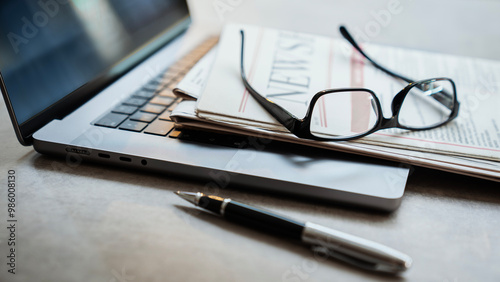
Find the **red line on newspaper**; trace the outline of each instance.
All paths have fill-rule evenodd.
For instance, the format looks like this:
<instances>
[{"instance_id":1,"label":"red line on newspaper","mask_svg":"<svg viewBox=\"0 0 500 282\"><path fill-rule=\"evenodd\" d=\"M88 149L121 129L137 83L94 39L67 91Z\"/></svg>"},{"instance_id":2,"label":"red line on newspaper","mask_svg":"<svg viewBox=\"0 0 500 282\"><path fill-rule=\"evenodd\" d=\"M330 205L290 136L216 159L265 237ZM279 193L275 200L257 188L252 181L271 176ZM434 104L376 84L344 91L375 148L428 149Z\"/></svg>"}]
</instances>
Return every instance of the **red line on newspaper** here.
<instances>
[{"instance_id":1,"label":"red line on newspaper","mask_svg":"<svg viewBox=\"0 0 500 282\"><path fill-rule=\"evenodd\" d=\"M432 143L449 145L454 146L482 150L498 152L500 152L500 150L496 149L484 148L471 146L459 144L450 143L437 141L421 139L412 137L402 136L387 134L377 132L373 134L379 135L399 138L412 140L421 141Z\"/></svg>"},{"instance_id":2,"label":"red line on newspaper","mask_svg":"<svg viewBox=\"0 0 500 282\"><path fill-rule=\"evenodd\" d=\"M323 117L323 122L325 129L327 126L326 112L325 101L324 103L324 98L322 99L322 103L321 107L322 105Z\"/></svg>"},{"instance_id":3,"label":"red line on newspaper","mask_svg":"<svg viewBox=\"0 0 500 282\"><path fill-rule=\"evenodd\" d=\"M327 83L326 87L327 89L331 88L332 75L333 59L333 39L330 40L329 60L327 75ZM324 99L322 99L321 107L323 112L324 127L328 127L326 115L326 108Z\"/></svg>"},{"instance_id":4,"label":"red line on newspaper","mask_svg":"<svg viewBox=\"0 0 500 282\"><path fill-rule=\"evenodd\" d=\"M320 103L319 112L320 117L319 118L321 127L324 127L323 118L323 111L322 104L324 97L320 97L319 101L317 102Z\"/></svg>"},{"instance_id":5,"label":"red line on newspaper","mask_svg":"<svg viewBox=\"0 0 500 282\"><path fill-rule=\"evenodd\" d=\"M351 95L351 132L363 132L367 130L369 123L370 115L369 117L370 109L369 110L370 105L369 100L364 99L362 94L353 92ZM356 49L353 49L351 57L351 87L364 87L364 62Z\"/></svg>"},{"instance_id":6,"label":"red line on newspaper","mask_svg":"<svg viewBox=\"0 0 500 282\"><path fill-rule=\"evenodd\" d=\"M251 82L252 80L253 75L256 68L256 64L258 61L258 57L260 53L260 47L261 41L263 34L263 30L264 29L260 28L258 37L252 61L252 63L248 77L248 81ZM245 112L246 106L248 99L249 94L246 88L245 88L239 109L239 112Z\"/></svg>"}]
</instances>

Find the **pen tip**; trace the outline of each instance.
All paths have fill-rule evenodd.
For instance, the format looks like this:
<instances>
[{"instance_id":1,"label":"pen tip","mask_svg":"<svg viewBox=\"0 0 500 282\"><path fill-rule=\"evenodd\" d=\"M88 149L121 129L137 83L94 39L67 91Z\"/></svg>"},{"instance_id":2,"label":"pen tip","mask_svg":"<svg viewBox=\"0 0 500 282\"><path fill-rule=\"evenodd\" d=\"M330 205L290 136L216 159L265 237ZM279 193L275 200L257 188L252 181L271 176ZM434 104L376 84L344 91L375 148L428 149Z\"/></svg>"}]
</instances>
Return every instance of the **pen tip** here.
<instances>
[{"instance_id":1,"label":"pen tip","mask_svg":"<svg viewBox=\"0 0 500 282\"><path fill-rule=\"evenodd\" d=\"M187 201L193 204L198 205L199 198L204 195L201 193L194 193L188 192L176 191L174 193L182 198Z\"/></svg>"}]
</instances>

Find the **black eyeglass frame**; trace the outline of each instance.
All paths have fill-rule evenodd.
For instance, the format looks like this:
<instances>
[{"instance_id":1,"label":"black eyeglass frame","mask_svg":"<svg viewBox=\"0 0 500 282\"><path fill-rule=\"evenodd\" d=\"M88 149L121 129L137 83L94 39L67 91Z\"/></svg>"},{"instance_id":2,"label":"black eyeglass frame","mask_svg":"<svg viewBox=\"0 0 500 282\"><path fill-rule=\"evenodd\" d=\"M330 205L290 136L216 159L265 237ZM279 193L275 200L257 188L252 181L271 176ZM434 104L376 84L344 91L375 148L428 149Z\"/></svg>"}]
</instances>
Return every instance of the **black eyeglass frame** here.
<instances>
[{"instance_id":1,"label":"black eyeglass frame","mask_svg":"<svg viewBox=\"0 0 500 282\"><path fill-rule=\"evenodd\" d=\"M377 96L372 90L364 88L349 88L329 89L318 92L312 97L304 118L300 119L282 107L257 92L248 82L244 68L244 31L240 29L241 39L241 57L240 66L241 76L244 86L254 99L279 122L293 134L300 138L322 141L347 141L361 138L381 129L398 128L417 131L433 129L441 126L453 120L458 114L459 108L459 104L456 93L456 87L454 82L450 78L442 77L422 80L414 82L407 78L394 73L386 69L371 59L365 54L348 33L345 27L341 26L340 30L343 36L366 58L376 67L391 75L408 82L408 85L395 95L391 104L392 116L388 118L383 117L381 104ZM377 114L377 121L371 130L353 136L337 138L324 138L312 134L310 129L311 125L313 109L317 101L324 95L339 92L361 92L361 91L369 93L375 103ZM425 82L433 82L436 81L449 81L453 89L453 94L446 93L439 96L433 97L439 102L450 108L451 112L447 120L428 127L420 128L404 126L400 123L398 117L405 98L411 89L421 85Z\"/></svg>"}]
</instances>

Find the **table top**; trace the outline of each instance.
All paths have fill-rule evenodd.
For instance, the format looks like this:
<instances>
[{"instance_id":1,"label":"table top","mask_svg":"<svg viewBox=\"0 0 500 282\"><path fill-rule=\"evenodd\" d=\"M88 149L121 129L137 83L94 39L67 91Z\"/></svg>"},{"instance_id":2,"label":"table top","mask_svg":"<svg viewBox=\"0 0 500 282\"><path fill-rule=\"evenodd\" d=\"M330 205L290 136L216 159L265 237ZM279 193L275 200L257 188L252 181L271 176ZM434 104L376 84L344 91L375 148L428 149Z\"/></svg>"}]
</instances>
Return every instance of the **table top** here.
<instances>
[{"instance_id":1,"label":"table top","mask_svg":"<svg viewBox=\"0 0 500 282\"><path fill-rule=\"evenodd\" d=\"M400 208L390 214L333 204L321 203L234 187L220 190L219 195L265 208L304 221L311 221L387 245L410 255L415 262L409 271L396 277L364 271L334 260L324 260L303 246L233 224L195 208L175 195L174 191L204 191L206 183L178 177L141 172L95 164L84 163L77 166L68 166L64 160L41 155L17 143L5 107L0 106L0 168L0 281L265 281L384 280L437 281L495 281L500 277L500 193L498 183L416 167L411 170L405 195ZM197 1L190 1L195 23L185 44L190 45L204 34L215 32L223 22L237 18L246 23L262 22L273 27L298 26L286 12L304 13L305 20L314 13L307 10L297 12L301 1L291 1L289 6L278 0L266 8L263 1ZM7 210L7 181L10 169L16 172L16 275L8 274L7 257L9 253L8 239L10 235ZM493 41L491 49L472 41L467 49L458 43L473 35L455 32L451 41L461 46L452 50L445 46L418 45L422 49L430 49L472 56L478 47L489 49L478 55L490 58L499 58L492 48L500 49L500 40ZM414 9L422 11L421 4L407 4L401 13L394 17L394 23L383 28L372 41L389 44L396 42L395 34L401 31L398 24L416 13L404 13ZM457 12L483 11L483 20L493 19L492 14L498 15L500 5L494 1L455 1ZM356 8L364 17L346 23L360 27L370 19L370 12L386 9L389 1L375 1L364 8ZM233 8L219 17L214 7L222 2ZM331 1L349 9L354 9L353 1ZM333 7L332 12L339 17L331 25L348 18ZM438 1L437 15L451 2ZM266 20L275 10L284 20ZM480 38L493 31L487 28L474 35ZM400 45L413 44L405 36ZM459 25L459 20L452 16L456 20L443 26ZM425 21L419 34L431 26ZM321 6L318 1L311 1L312 5Z\"/></svg>"}]
</instances>

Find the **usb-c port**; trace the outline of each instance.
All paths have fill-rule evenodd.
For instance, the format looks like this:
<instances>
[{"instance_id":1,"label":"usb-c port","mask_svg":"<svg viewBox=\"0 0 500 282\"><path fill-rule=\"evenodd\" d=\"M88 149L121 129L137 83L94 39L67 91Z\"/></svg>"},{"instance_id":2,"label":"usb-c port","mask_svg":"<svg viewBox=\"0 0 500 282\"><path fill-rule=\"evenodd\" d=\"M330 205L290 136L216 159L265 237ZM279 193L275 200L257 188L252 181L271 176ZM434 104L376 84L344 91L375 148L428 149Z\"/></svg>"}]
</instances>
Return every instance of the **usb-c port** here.
<instances>
[{"instance_id":1,"label":"usb-c port","mask_svg":"<svg viewBox=\"0 0 500 282\"><path fill-rule=\"evenodd\" d=\"M109 159L110 157L110 155L109 154L99 153L98 154L99 157Z\"/></svg>"},{"instance_id":2,"label":"usb-c port","mask_svg":"<svg viewBox=\"0 0 500 282\"><path fill-rule=\"evenodd\" d=\"M119 157L119 158L121 161L130 162L132 161L132 159L127 157Z\"/></svg>"}]
</instances>

